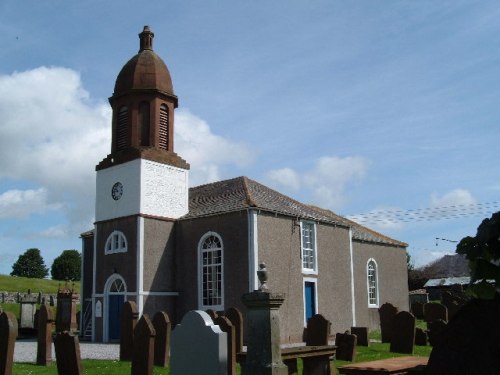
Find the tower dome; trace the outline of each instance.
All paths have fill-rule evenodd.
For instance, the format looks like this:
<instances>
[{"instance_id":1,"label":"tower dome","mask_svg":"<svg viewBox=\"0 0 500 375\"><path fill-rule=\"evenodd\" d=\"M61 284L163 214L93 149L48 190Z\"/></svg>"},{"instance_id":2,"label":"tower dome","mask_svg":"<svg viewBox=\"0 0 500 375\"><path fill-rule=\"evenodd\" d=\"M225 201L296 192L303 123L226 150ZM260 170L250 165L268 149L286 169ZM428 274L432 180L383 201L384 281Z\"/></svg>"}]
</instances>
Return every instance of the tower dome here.
<instances>
[{"instance_id":1,"label":"tower dome","mask_svg":"<svg viewBox=\"0 0 500 375\"><path fill-rule=\"evenodd\" d=\"M168 96L175 97L171 77L167 67L163 60L153 51L153 43L154 33L150 31L149 26L144 26L143 31L139 34L140 42L140 51L124 65L117 77L114 89L113 97L124 95L138 91L157 91ZM177 106L177 100L175 100L175 106Z\"/></svg>"}]
</instances>

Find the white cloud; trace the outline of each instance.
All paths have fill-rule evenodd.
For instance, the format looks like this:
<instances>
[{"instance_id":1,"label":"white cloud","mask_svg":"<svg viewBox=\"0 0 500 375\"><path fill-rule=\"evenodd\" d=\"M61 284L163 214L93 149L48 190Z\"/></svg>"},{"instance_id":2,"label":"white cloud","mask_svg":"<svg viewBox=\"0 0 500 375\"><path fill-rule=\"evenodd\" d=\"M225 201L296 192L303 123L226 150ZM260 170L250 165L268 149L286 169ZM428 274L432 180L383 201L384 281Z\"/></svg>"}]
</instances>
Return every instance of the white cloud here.
<instances>
[{"instance_id":1,"label":"white cloud","mask_svg":"<svg viewBox=\"0 0 500 375\"><path fill-rule=\"evenodd\" d=\"M41 213L52 210L56 210L60 208L60 204L49 204L47 201L47 190L43 188L41 188L34 190L10 190L0 194L0 219L9 219L13 218L20 219L28 217L32 214Z\"/></svg>"},{"instance_id":2,"label":"white cloud","mask_svg":"<svg viewBox=\"0 0 500 375\"><path fill-rule=\"evenodd\" d=\"M347 216L347 218L356 222L362 225L367 225L371 228L375 230L385 232L383 231L395 230L403 228L404 224L399 213L403 212L402 208L392 207L379 207L365 213L357 215Z\"/></svg>"},{"instance_id":3,"label":"white cloud","mask_svg":"<svg viewBox=\"0 0 500 375\"><path fill-rule=\"evenodd\" d=\"M280 185L287 189L291 189L297 191L301 186L301 177L297 172L290 168L281 168L283 169L278 169L267 172L267 178L272 181L273 181L275 185Z\"/></svg>"},{"instance_id":4,"label":"white cloud","mask_svg":"<svg viewBox=\"0 0 500 375\"><path fill-rule=\"evenodd\" d=\"M66 225L60 224L62 225L58 225L50 227L46 229L39 233L42 237L51 238L59 238L64 237L68 235L68 229Z\"/></svg>"},{"instance_id":5,"label":"white cloud","mask_svg":"<svg viewBox=\"0 0 500 375\"><path fill-rule=\"evenodd\" d=\"M455 189L439 197L435 192L431 196L431 207L446 207L462 205L468 205L475 204L476 200L468 190L462 189Z\"/></svg>"}]
</instances>

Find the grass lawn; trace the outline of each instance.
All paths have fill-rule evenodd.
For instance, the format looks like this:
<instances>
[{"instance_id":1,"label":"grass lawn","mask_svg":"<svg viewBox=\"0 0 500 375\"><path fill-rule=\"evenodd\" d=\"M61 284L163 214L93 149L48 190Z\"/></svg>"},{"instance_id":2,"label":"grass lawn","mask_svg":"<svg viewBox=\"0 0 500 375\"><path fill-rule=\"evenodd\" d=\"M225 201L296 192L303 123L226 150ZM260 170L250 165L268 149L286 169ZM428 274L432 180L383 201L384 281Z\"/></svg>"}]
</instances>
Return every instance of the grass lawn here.
<instances>
[{"instance_id":1,"label":"grass lawn","mask_svg":"<svg viewBox=\"0 0 500 375\"><path fill-rule=\"evenodd\" d=\"M65 283L61 281L45 279L37 279L21 277L16 277L5 275L0 275L0 291L9 292L14 292L27 293L29 288L34 295L40 292L47 294L56 294L60 285L64 286ZM74 288L76 293L80 293L80 282L74 282ZM68 286L72 287L73 283L68 283Z\"/></svg>"}]
</instances>

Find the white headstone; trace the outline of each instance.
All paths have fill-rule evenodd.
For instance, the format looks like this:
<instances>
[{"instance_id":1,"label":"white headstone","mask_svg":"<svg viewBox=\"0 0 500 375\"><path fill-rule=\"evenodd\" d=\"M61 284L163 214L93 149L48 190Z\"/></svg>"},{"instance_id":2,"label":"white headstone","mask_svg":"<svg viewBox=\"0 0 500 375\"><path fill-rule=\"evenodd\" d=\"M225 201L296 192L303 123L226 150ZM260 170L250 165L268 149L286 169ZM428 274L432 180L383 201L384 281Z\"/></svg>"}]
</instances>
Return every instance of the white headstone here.
<instances>
[{"instance_id":1,"label":"white headstone","mask_svg":"<svg viewBox=\"0 0 500 375\"><path fill-rule=\"evenodd\" d=\"M34 320L36 311L36 307L35 303L21 303L20 306L20 328L31 328L31 329L35 328Z\"/></svg>"},{"instance_id":2,"label":"white headstone","mask_svg":"<svg viewBox=\"0 0 500 375\"><path fill-rule=\"evenodd\" d=\"M209 315L203 311L196 310L188 312L183 318L181 323L172 331L171 346L171 375L198 375L202 374L219 375L227 375L227 334L221 331L220 327L214 324Z\"/></svg>"}]
</instances>

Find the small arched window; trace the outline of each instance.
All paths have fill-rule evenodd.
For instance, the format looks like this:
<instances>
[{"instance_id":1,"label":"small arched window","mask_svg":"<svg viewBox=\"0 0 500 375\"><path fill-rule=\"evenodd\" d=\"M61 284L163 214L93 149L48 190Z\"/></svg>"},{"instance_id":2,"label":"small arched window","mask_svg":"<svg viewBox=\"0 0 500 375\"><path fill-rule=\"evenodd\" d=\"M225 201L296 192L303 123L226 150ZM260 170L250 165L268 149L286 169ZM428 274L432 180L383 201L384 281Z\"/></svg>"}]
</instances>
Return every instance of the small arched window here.
<instances>
[{"instance_id":1,"label":"small arched window","mask_svg":"<svg viewBox=\"0 0 500 375\"><path fill-rule=\"evenodd\" d=\"M379 303L378 294L378 282L377 265L374 259L369 259L367 266L367 275L368 297L368 303L369 307L378 307Z\"/></svg>"},{"instance_id":2,"label":"small arched window","mask_svg":"<svg viewBox=\"0 0 500 375\"><path fill-rule=\"evenodd\" d=\"M127 252L127 241L125 236L122 232L118 231L113 231L108 237L105 246L105 254L110 254L123 252Z\"/></svg>"},{"instance_id":3,"label":"small arched window","mask_svg":"<svg viewBox=\"0 0 500 375\"><path fill-rule=\"evenodd\" d=\"M207 232L201 239L198 246L199 256L199 304L201 309L224 310L223 273L223 244L220 236L213 232Z\"/></svg>"},{"instance_id":4,"label":"small arched window","mask_svg":"<svg viewBox=\"0 0 500 375\"><path fill-rule=\"evenodd\" d=\"M161 149L168 150L169 138L169 113L167 105L163 104L160 107L160 112L159 135L159 143L158 147Z\"/></svg>"},{"instance_id":5,"label":"small arched window","mask_svg":"<svg viewBox=\"0 0 500 375\"><path fill-rule=\"evenodd\" d=\"M127 137L128 119L129 115L128 114L128 109L126 106L122 106L119 110L117 119L116 140L116 146L117 150L121 150L126 148L127 144Z\"/></svg>"}]
</instances>

